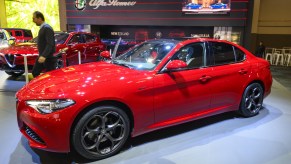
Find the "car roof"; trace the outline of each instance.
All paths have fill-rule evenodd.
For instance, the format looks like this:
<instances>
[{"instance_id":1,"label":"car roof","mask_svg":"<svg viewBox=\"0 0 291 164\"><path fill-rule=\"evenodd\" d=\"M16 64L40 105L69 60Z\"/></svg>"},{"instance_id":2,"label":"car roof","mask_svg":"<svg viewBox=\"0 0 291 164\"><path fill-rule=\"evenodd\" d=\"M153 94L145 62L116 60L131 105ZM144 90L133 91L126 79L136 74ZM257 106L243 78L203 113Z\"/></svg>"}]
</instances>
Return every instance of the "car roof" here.
<instances>
[{"instance_id":1,"label":"car roof","mask_svg":"<svg viewBox=\"0 0 291 164\"><path fill-rule=\"evenodd\" d=\"M11 30L25 30L32 31L30 29L18 28L4 28L2 29Z\"/></svg>"},{"instance_id":2,"label":"car roof","mask_svg":"<svg viewBox=\"0 0 291 164\"><path fill-rule=\"evenodd\" d=\"M169 42L173 42L178 43L178 42L182 43L182 42L186 44L188 43L195 42L206 42L210 41L215 42L221 42L233 44L234 43L225 40L221 40L210 38L199 38L187 37L183 37L181 38L172 38L160 39L156 39L148 40L147 42L165 41Z\"/></svg>"},{"instance_id":3,"label":"car roof","mask_svg":"<svg viewBox=\"0 0 291 164\"><path fill-rule=\"evenodd\" d=\"M96 35L96 34L88 32L84 32L78 31L79 32L73 31L75 32L69 32L69 34L85 34Z\"/></svg>"}]
</instances>

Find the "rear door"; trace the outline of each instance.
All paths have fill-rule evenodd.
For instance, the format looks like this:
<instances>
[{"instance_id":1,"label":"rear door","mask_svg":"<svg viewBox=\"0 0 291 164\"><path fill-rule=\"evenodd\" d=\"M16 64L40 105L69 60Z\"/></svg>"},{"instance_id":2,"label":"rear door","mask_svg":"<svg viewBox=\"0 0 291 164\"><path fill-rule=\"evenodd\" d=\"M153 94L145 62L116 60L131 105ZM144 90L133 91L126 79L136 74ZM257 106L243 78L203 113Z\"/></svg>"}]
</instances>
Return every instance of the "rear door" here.
<instances>
[{"instance_id":1,"label":"rear door","mask_svg":"<svg viewBox=\"0 0 291 164\"><path fill-rule=\"evenodd\" d=\"M212 78L212 85L213 85L212 89L213 97L211 101L211 108L219 108L222 110L236 110L239 104L241 99L242 93L247 84L246 83L251 72L251 67L250 63L245 60L245 55L243 51L232 45L227 43L221 42L209 42L209 46L212 54L213 62L208 66L213 67Z\"/></svg>"}]
</instances>

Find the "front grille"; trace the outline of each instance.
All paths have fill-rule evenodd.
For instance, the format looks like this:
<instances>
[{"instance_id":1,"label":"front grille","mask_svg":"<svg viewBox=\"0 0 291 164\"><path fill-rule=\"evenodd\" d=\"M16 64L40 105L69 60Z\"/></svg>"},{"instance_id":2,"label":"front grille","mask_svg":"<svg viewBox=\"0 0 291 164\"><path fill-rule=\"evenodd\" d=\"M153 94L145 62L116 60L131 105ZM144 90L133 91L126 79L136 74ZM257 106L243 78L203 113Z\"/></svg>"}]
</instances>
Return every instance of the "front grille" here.
<instances>
[{"instance_id":1,"label":"front grille","mask_svg":"<svg viewBox=\"0 0 291 164\"><path fill-rule=\"evenodd\" d=\"M15 60L15 56L20 55L18 54L6 54L4 55L6 63L10 66L8 67L12 67L12 68L16 66L14 64Z\"/></svg>"},{"instance_id":2,"label":"front grille","mask_svg":"<svg viewBox=\"0 0 291 164\"><path fill-rule=\"evenodd\" d=\"M26 134L32 139L37 142L42 144L46 144L45 143L33 130L26 125L25 125L24 129L25 129Z\"/></svg>"},{"instance_id":3,"label":"front grille","mask_svg":"<svg viewBox=\"0 0 291 164\"><path fill-rule=\"evenodd\" d=\"M14 57L15 59L14 54L5 54L5 58L7 62L8 60L9 64L13 64L14 62Z\"/></svg>"}]
</instances>

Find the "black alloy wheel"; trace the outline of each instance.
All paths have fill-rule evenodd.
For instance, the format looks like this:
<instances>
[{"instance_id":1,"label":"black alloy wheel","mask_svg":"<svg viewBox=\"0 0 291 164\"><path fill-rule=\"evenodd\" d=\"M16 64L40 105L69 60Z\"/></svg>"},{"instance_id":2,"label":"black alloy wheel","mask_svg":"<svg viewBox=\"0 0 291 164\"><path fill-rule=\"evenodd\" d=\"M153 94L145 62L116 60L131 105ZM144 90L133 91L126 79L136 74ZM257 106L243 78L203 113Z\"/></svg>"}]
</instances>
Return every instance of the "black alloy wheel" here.
<instances>
[{"instance_id":1,"label":"black alloy wheel","mask_svg":"<svg viewBox=\"0 0 291 164\"><path fill-rule=\"evenodd\" d=\"M239 112L242 116L246 117L250 117L258 114L261 108L262 108L264 93L264 91L262 87L259 83L252 83L246 88L243 94L240 106Z\"/></svg>"},{"instance_id":2,"label":"black alloy wheel","mask_svg":"<svg viewBox=\"0 0 291 164\"><path fill-rule=\"evenodd\" d=\"M66 58L66 66L64 63L63 59L59 58L58 57L56 64L56 69L64 68L65 67L69 66L68 60Z\"/></svg>"},{"instance_id":3,"label":"black alloy wheel","mask_svg":"<svg viewBox=\"0 0 291 164\"><path fill-rule=\"evenodd\" d=\"M110 106L101 106L93 109L84 114L77 123L74 129L71 137L72 145L76 152L82 156L88 159L92 159L97 160L109 157L119 152L125 143L129 135L130 130L130 126L128 117L124 111L116 107Z\"/></svg>"},{"instance_id":4,"label":"black alloy wheel","mask_svg":"<svg viewBox=\"0 0 291 164\"><path fill-rule=\"evenodd\" d=\"M57 59L56 65L56 69L59 69L64 67L64 63L62 59Z\"/></svg>"}]
</instances>

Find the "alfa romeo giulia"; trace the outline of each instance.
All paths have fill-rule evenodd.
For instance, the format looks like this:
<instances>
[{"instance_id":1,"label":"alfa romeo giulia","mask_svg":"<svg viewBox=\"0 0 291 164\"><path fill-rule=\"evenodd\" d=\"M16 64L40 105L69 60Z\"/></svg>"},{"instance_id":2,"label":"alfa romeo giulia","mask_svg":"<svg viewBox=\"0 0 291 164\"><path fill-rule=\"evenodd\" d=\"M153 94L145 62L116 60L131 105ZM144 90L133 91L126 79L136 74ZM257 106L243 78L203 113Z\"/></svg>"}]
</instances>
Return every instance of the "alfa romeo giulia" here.
<instances>
[{"instance_id":1,"label":"alfa romeo giulia","mask_svg":"<svg viewBox=\"0 0 291 164\"><path fill-rule=\"evenodd\" d=\"M31 147L57 152L69 152L73 150L85 158L98 160L109 157L119 152L129 137L134 137L148 132L229 111L236 111L245 118L257 115L261 110L264 98L271 93L272 77L270 70L270 65L266 60L256 57L244 48L238 45L226 41L210 39L191 39L182 41L174 40L151 40L138 44L123 54L113 59L107 50L100 54L105 60L81 65L71 66L46 73L32 80L16 93L18 123L20 130L29 141Z\"/></svg>"}]
</instances>

